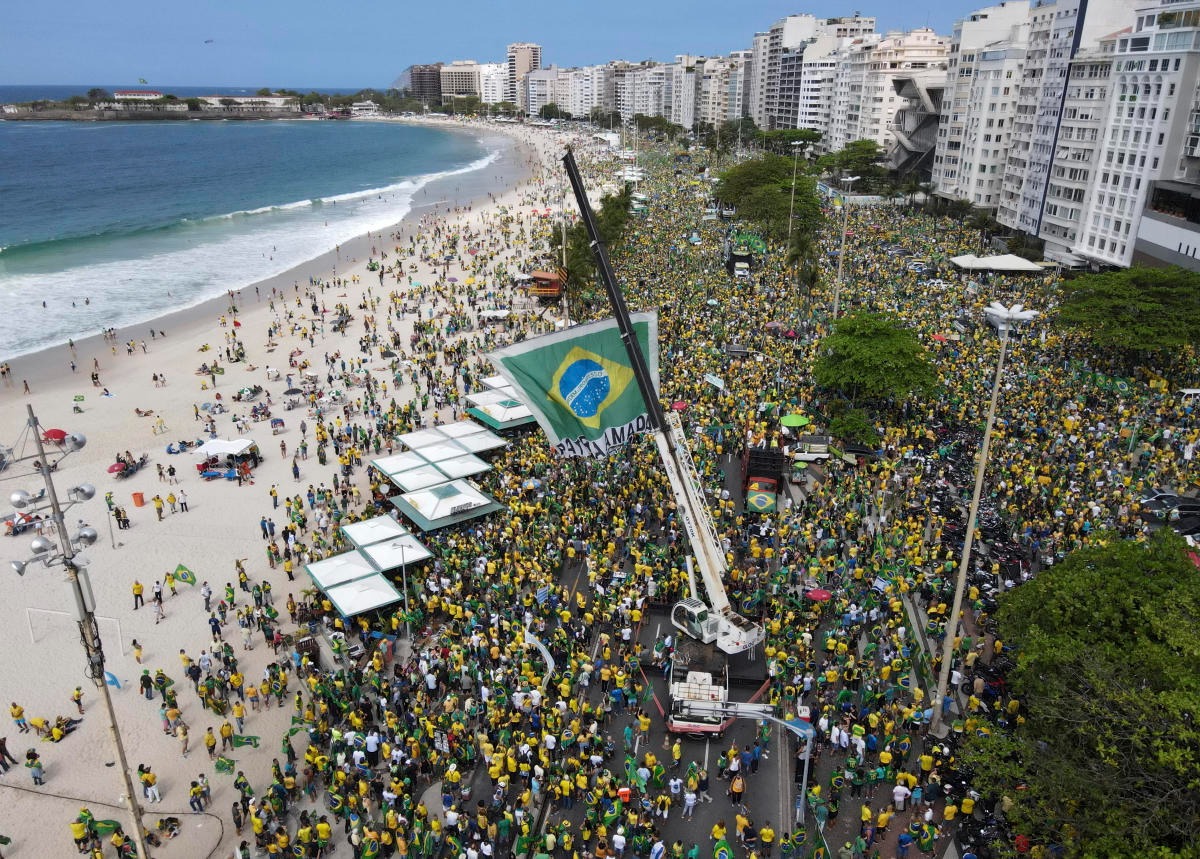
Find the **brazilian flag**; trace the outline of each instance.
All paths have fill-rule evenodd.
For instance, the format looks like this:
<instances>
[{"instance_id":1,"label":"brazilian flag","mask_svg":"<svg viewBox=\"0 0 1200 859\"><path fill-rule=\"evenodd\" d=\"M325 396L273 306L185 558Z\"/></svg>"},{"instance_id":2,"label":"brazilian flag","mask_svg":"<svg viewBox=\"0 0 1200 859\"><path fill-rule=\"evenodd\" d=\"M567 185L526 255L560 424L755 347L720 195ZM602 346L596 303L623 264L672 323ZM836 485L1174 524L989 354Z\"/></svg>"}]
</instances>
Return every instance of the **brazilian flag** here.
<instances>
[{"instance_id":1,"label":"brazilian flag","mask_svg":"<svg viewBox=\"0 0 1200 859\"><path fill-rule=\"evenodd\" d=\"M733 859L734 855L733 849L726 839L722 839L714 845L713 859Z\"/></svg>"},{"instance_id":2,"label":"brazilian flag","mask_svg":"<svg viewBox=\"0 0 1200 859\"><path fill-rule=\"evenodd\" d=\"M219 756L214 763L215 770L220 773L231 774L234 772L235 766L235 761L224 756Z\"/></svg>"},{"instance_id":3,"label":"brazilian flag","mask_svg":"<svg viewBox=\"0 0 1200 859\"><path fill-rule=\"evenodd\" d=\"M194 586L197 580L195 574L183 564L178 564L173 574L175 581L182 582Z\"/></svg>"},{"instance_id":4,"label":"brazilian flag","mask_svg":"<svg viewBox=\"0 0 1200 859\"><path fill-rule=\"evenodd\" d=\"M240 735L235 734L232 738L232 744L234 748L237 748L249 745L256 749L259 747L260 737L256 736Z\"/></svg>"},{"instance_id":5,"label":"brazilian flag","mask_svg":"<svg viewBox=\"0 0 1200 859\"><path fill-rule=\"evenodd\" d=\"M93 820L93 826L98 835L107 835L112 833L122 825L117 820Z\"/></svg>"}]
</instances>

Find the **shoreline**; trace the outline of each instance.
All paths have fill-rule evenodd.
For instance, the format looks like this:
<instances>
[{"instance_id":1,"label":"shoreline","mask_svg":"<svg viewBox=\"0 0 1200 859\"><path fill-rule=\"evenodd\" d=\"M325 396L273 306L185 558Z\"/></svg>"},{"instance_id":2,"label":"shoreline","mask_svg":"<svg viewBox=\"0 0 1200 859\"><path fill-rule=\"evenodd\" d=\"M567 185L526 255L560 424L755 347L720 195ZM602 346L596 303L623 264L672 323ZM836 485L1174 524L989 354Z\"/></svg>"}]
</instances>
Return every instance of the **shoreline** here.
<instances>
[{"instance_id":1,"label":"shoreline","mask_svg":"<svg viewBox=\"0 0 1200 859\"><path fill-rule=\"evenodd\" d=\"M371 247L371 238L400 232L405 240L413 227L435 205L447 203L451 214L455 207L475 207L493 197L504 195L529 179L532 174L529 163L534 154L529 145L507 128L495 128L490 124L480 127L457 122L426 121L412 118L379 118L367 120L405 123L442 129L479 138L484 130L496 131L510 142L494 162L472 171L437 177L426 184L412 199L408 214L375 233L364 233L298 263L285 271L233 290L235 300L243 296L239 309L254 305L244 304L244 296L253 289L270 297L272 287L281 291L296 284L306 285L310 277L325 277L341 263L348 272L350 265L365 261ZM143 341L151 330L166 332L168 337L177 332L185 335L203 319L214 319L227 311L230 298L228 290L192 305L126 324L116 329L117 342L124 343L128 338ZM31 386L48 381L58 355L62 355L61 369L68 370L72 354L66 342L59 341L31 352L0 359L12 368L10 378L17 383L27 379ZM101 331L73 339L80 369L90 368L93 357L111 351ZM465 201L455 193L442 197L466 178L483 179L481 185ZM492 183L483 178L489 174L493 177Z\"/></svg>"}]
</instances>

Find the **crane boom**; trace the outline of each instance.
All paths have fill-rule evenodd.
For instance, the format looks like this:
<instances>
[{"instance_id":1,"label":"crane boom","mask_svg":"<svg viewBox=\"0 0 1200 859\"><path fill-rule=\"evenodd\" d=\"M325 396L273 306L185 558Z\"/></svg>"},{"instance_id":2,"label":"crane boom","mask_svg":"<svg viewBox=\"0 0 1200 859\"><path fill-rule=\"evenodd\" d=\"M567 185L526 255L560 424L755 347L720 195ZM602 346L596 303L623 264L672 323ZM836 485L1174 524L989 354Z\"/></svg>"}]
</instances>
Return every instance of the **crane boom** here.
<instances>
[{"instance_id":1,"label":"crane boom","mask_svg":"<svg viewBox=\"0 0 1200 859\"><path fill-rule=\"evenodd\" d=\"M722 547L708 510L678 415L665 416L645 358L638 344L623 294L611 266L572 152L568 148L563 160L604 286L626 349L634 376L646 407L651 429L679 508L692 550L696 553L710 606L702 603L695 595L676 604L672 613L672 623L688 634L731 654L751 649L764 640L765 632L762 626L739 615L731 607L722 580L726 565Z\"/></svg>"}]
</instances>

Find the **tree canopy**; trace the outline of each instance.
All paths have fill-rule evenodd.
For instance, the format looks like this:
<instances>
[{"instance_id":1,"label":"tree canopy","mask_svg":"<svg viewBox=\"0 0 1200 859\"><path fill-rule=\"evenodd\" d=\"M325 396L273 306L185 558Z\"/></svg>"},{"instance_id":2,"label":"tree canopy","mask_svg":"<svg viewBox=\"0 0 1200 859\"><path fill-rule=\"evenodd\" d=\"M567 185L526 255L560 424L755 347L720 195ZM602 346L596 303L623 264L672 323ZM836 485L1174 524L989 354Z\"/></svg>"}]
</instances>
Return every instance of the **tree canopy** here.
<instances>
[{"instance_id":1,"label":"tree canopy","mask_svg":"<svg viewBox=\"0 0 1200 859\"><path fill-rule=\"evenodd\" d=\"M884 154L876 141L864 139L850 142L843 149L823 155L816 162L820 169L833 173L835 177L850 176L860 177L859 181L852 186L852 190L860 193L883 190L886 183L887 171L883 164Z\"/></svg>"},{"instance_id":2,"label":"tree canopy","mask_svg":"<svg viewBox=\"0 0 1200 859\"><path fill-rule=\"evenodd\" d=\"M581 219L566 230L567 243L566 266L568 275L567 296L572 315L576 314L582 304L590 304L604 290L597 291L599 272L594 259L586 229ZM631 188L627 185L619 194L603 196L600 206L595 212L596 223L604 244L611 254L623 237L630 218ZM556 229L551 233L550 242L556 261L562 259L562 232Z\"/></svg>"},{"instance_id":3,"label":"tree canopy","mask_svg":"<svg viewBox=\"0 0 1200 859\"><path fill-rule=\"evenodd\" d=\"M1194 632L1200 613L1200 578L1182 540L1165 527L1144 544L1112 538L1075 552L1033 580L1002 595L998 617L1000 633L1017 651L1017 666L1008 679L1022 702L1021 718L1011 732L970 738L963 757L976 770L976 783L995 796L1006 795L1016 803L1010 815L1017 829L1047 844L1064 844L1068 856L1109 857L1197 857L1193 826L1200 817L1200 735L1195 718L1200 709L1200 644Z\"/></svg>"},{"instance_id":4,"label":"tree canopy","mask_svg":"<svg viewBox=\"0 0 1200 859\"><path fill-rule=\"evenodd\" d=\"M877 401L892 400L929 392L934 387L935 375L928 354L915 333L890 315L862 312L847 316L837 321L833 332L822 340L813 372L817 386L838 392L854 403L863 399Z\"/></svg>"},{"instance_id":5,"label":"tree canopy","mask_svg":"<svg viewBox=\"0 0 1200 859\"><path fill-rule=\"evenodd\" d=\"M796 166L791 158L768 154L760 158L742 162L724 171L715 191L718 198L737 209L739 217L754 223L766 236L778 241L786 238L789 232L789 215L791 222L792 247L789 252L793 258L805 259L809 256L823 217L813 177L802 170L795 174L795 193L793 202L792 187L793 172Z\"/></svg>"},{"instance_id":6,"label":"tree canopy","mask_svg":"<svg viewBox=\"0 0 1200 859\"><path fill-rule=\"evenodd\" d=\"M1057 317L1062 324L1076 331L1101 350L1115 350L1127 353L1166 351L1200 343L1200 274L1177 267L1161 269L1135 267L1106 273L1084 275L1062 283L1062 298Z\"/></svg>"}]
</instances>

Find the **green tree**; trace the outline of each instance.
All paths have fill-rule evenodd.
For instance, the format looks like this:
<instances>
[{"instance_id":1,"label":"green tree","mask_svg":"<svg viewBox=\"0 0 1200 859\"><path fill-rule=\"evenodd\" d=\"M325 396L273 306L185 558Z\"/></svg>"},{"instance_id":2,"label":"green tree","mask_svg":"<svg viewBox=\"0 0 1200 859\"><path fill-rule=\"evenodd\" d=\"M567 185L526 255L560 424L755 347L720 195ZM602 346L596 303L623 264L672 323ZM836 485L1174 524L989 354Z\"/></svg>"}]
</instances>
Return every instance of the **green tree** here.
<instances>
[{"instance_id":1,"label":"green tree","mask_svg":"<svg viewBox=\"0 0 1200 859\"><path fill-rule=\"evenodd\" d=\"M752 222L768 237L777 241L785 240L789 232L790 215L792 244L788 251L789 260L801 264L801 279L811 281L816 271L812 258L815 239L823 218L814 178L803 170L795 174L795 192L793 197L793 171L797 165L793 158L767 154L760 158L742 162L722 172L714 194L722 201L737 208L740 217Z\"/></svg>"},{"instance_id":2,"label":"green tree","mask_svg":"<svg viewBox=\"0 0 1200 859\"><path fill-rule=\"evenodd\" d=\"M541 107L539 111L539 116L543 119L550 120L555 119L570 118L571 115L561 110L557 104L553 102L549 102Z\"/></svg>"},{"instance_id":3,"label":"green tree","mask_svg":"<svg viewBox=\"0 0 1200 859\"><path fill-rule=\"evenodd\" d=\"M836 178L847 176L856 176L860 179L852 185L852 190L859 192L880 191L886 187L887 170L883 165L884 156L877 142L873 140L859 140L850 142L843 149L821 156L817 162L820 169L834 174Z\"/></svg>"},{"instance_id":4,"label":"green tree","mask_svg":"<svg viewBox=\"0 0 1200 859\"><path fill-rule=\"evenodd\" d=\"M87 100L92 103L112 101L113 97L110 92L102 88L90 88L87 93Z\"/></svg>"},{"instance_id":5,"label":"green tree","mask_svg":"<svg viewBox=\"0 0 1200 859\"><path fill-rule=\"evenodd\" d=\"M814 378L819 387L838 392L854 403L863 399L877 401L897 400L916 394L927 394L934 388L935 376L928 354L914 332L890 315L862 312L844 317L837 322L833 332L822 340L813 372Z\"/></svg>"},{"instance_id":6,"label":"green tree","mask_svg":"<svg viewBox=\"0 0 1200 859\"><path fill-rule=\"evenodd\" d=\"M763 148L768 151L789 157L793 155L793 143L816 145L822 138L821 132L811 129L779 129L768 131L759 131L758 136Z\"/></svg>"},{"instance_id":7,"label":"green tree","mask_svg":"<svg viewBox=\"0 0 1200 859\"><path fill-rule=\"evenodd\" d=\"M1021 703L1022 720L1007 733L969 738L964 756L987 794L1007 796L1016 803L1010 816L1018 828L1044 843L1065 843L1070 857L1197 857L1193 824L1200 819L1200 644L1194 632L1200 609L1200 578L1181 539L1165 527L1144 543L1102 537L1000 599L999 632L1017 652L1017 666L1008 678Z\"/></svg>"},{"instance_id":8,"label":"green tree","mask_svg":"<svg viewBox=\"0 0 1200 859\"><path fill-rule=\"evenodd\" d=\"M572 318L584 308L603 298L603 289L598 287L599 272L595 263L586 229L581 219L574 224L566 231L567 239L566 268L568 273L567 296ZM627 185L619 194L603 196L599 209L594 212L598 230L610 254L618 247L623 237L630 218L631 189ZM551 233L550 244L556 261L562 261L562 232L556 229Z\"/></svg>"},{"instance_id":9,"label":"green tree","mask_svg":"<svg viewBox=\"0 0 1200 859\"><path fill-rule=\"evenodd\" d=\"M1177 267L1161 269L1135 267L1101 274L1084 275L1062 284L1062 297L1057 316L1059 322L1078 333L1098 349L1119 351L1128 355L1177 349L1200 343L1200 274Z\"/></svg>"}]
</instances>

